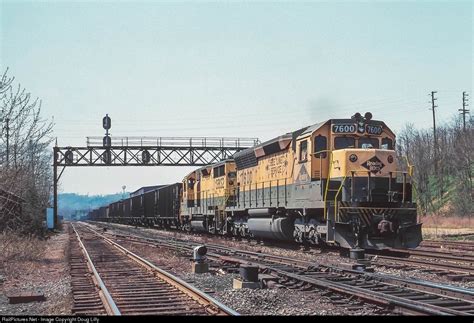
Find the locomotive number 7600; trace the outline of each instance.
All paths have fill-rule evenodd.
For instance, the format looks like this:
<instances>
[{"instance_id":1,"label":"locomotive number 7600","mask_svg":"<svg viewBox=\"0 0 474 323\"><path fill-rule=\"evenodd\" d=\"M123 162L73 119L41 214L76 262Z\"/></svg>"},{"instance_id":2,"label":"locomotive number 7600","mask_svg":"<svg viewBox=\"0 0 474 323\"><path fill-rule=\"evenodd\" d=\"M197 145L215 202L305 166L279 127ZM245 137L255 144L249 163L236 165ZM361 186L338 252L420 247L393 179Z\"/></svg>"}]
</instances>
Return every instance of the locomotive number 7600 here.
<instances>
[{"instance_id":1,"label":"locomotive number 7600","mask_svg":"<svg viewBox=\"0 0 474 323\"><path fill-rule=\"evenodd\" d=\"M338 125L333 125L332 128L333 133L352 133L356 131L355 125L351 124L336 124Z\"/></svg>"}]
</instances>

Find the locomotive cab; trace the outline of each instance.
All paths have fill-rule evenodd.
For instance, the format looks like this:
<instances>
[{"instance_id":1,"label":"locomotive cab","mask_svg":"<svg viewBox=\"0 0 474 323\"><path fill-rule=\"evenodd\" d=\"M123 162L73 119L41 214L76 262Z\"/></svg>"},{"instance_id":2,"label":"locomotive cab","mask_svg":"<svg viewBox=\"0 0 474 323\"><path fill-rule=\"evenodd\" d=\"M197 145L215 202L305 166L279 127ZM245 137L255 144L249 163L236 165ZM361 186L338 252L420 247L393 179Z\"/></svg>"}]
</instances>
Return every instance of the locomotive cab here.
<instances>
[{"instance_id":1,"label":"locomotive cab","mask_svg":"<svg viewBox=\"0 0 474 323\"><path fill-rule=\"evenodd\" d=\"M421 242L421 224L417 223L416 206L411 200L411 188L409 174L400 170L394 149L395 135L382 121L373 120L370 112L363 117L358 113L349 119L332 119L285 134L233 155L237 168L237 190L235 203L225 209L232 220L234 234L243 237L251 236L263 239L294 240L301 243L337 245L346 248L358 247L372 249L404 247L415 247Z\"/></svg>"},{"instance_id":2,"label":"locomotive cab","mask_svg":"<svg viewBox=\"0 0 474 323\"><path fill-rule=\"evenodd\" d=\"M406 247L410 248L415 247L421 242L421 224L417 223L416 207L411 198L411 185L408 172L399 171L396 154L393 148L395 137L385 125L370 122L371 118L359 118L352 127L332 125L333 145L325 195L325 204L328 223L328 240L344 247L353 247L372 248L391 247L395 248ZM355 129L354 133L341 135L337 132L350 132Z\"/></svg>"},{"instance_id":3,"label":"locomotive cab","mask_svg":"<svg viewBox=\"0 0 474 323\"><path fill-rule=\"evenodd\" d=\"M181 213L182 222L188 230L216 233L227 233L227 222L226 215L224 211L227 206L231 206L235 204L236 182L236 175L235 162L229 159L213 165L206 166L196 170L188 175L183 181L183 193Z\"/></svg>"}]
</instances>

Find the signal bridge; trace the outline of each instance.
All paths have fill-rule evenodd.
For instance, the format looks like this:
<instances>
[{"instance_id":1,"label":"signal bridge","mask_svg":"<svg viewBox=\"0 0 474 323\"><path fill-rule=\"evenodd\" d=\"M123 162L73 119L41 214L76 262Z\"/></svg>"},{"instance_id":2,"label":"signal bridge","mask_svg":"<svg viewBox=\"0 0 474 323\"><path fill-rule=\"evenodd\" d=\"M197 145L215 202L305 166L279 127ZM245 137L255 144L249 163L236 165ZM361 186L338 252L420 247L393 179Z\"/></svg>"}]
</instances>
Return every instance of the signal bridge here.
<instances>
[{"instance_id":1,"label":"signal bridge","mask_svg":"<svg viewBox=\"0 0 474 323\"><path fill-rule=\"evenodd\" d=\"M229 138L207 137L87 137L87 147L54 147L55 165L60 166L205 166L229 158L235 153L244 149L258 145L260 141L256 138Z\"/></svg>"},{"instance_id":2,"label":"signal bridge","mask_svg":"<svg viewBox=\"0 0 474 323\"><path fill-rule=\"evenodd\" d=\"M111 137L109 131L111 127L111 119L107 114L102 120L102 124L106 132L104 137L87 137L87 147L60 147L56 145L53 149L53 192L54 226L57 227L58 221L58 203L57 188L59 180L66 167L117 166L203 166L215 163L233 156L237 152L260 144L258 138L227 138L205 137ZM63 167L58 177L58 167Z\"/></svg>"},{"instance_id":3,"label":"signal bridge","mask_svg":"<svg viewBox=\"0 0 474 323\"><path fill-rule=\"evenodd\" d=\"M87 147L54 147L53 176L54 176L53 191L54 222L56 228L58 223L58 213L57 186L60 178L66 167L117 166L203 166L215 163L231 157L237 152L260 144L258 138L228 138L206 137L110 137L107 130L106 137L87 137ZM61 171L58 177L58 167L62 167Z\"/></svg>"}]
</instances>

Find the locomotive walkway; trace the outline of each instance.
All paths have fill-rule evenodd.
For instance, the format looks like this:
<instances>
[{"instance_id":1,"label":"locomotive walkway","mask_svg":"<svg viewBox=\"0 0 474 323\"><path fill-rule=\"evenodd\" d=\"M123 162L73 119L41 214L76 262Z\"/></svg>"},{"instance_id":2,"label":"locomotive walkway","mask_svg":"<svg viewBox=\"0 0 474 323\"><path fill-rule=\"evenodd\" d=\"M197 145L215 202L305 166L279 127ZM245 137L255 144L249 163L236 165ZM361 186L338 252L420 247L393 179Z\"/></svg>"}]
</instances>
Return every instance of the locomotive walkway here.
<instances>
[{"instance_id":1,"label":"locomotive walkway","mask_svg":"<svg viewBox=\"0 0 474 323\"><path fill-rule=\"evenodd\" d=\"M131 315L236 315L239 314L184 281L161 269L109 239L85 226L70 224L78 243L71 244L71 272L74 304L73 312L78 315L88 314Z\"/></svg>"}]
</instances>

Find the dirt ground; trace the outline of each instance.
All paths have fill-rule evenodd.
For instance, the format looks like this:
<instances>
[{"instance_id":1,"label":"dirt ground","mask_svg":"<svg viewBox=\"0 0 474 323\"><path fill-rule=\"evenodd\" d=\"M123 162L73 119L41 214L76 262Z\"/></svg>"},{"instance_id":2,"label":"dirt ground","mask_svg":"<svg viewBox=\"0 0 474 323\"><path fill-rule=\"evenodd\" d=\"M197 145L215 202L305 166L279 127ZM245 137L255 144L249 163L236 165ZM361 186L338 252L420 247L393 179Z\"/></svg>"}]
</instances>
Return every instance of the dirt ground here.
<instances>
[{"instance_id":1,"label":"dirt ground","mask_svg":"<svg viewBox=\"0 0 474 323\"><path fill-rule=\"evenodd\" d=\"M60 233L53 234L49 239L44 241L32 238L26 238L22 240L15 236L14 244L5 237L0 242L0 247L2 251L0 267L0 284L2 291L0 295L0 315L70 315L72 303L70 284L68 247L69 241L66 225ZM15 304L9 304L8 295L15 294L19 292L35 292L44 293L46 301Z\"/></svg>"}]
</instances>

